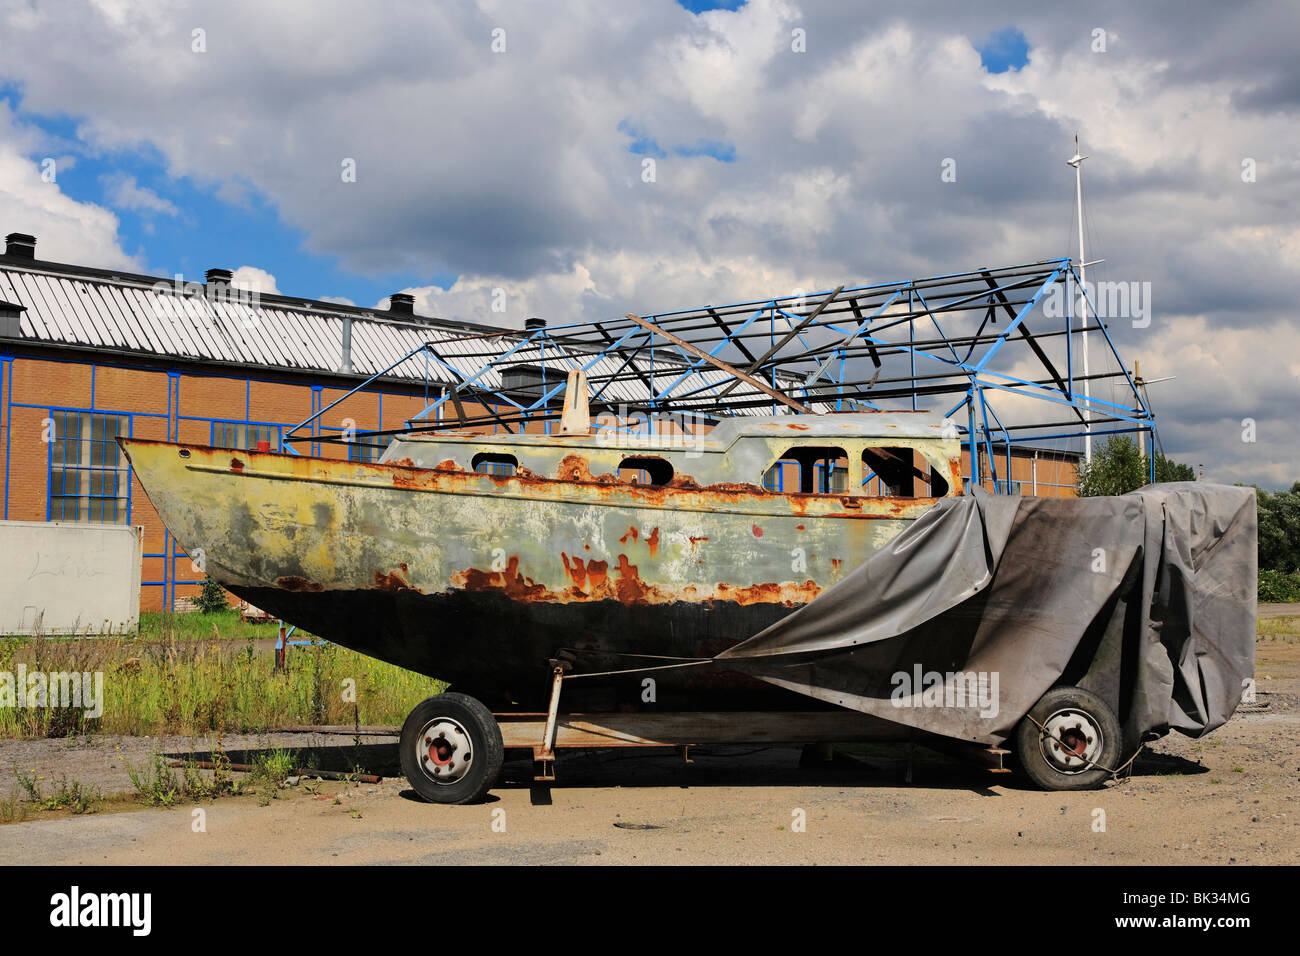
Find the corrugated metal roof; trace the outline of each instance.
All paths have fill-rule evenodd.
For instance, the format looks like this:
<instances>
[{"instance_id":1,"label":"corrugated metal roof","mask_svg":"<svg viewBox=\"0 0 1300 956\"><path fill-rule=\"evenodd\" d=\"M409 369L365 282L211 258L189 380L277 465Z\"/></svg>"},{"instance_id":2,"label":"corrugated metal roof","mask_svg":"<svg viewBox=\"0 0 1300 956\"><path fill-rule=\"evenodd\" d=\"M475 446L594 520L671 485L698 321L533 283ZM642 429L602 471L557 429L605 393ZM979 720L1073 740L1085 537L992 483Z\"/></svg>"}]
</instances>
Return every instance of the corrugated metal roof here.
<instances>
[{"instance_id":1,"label":"corrugated metal roof","mask_svg":"<svg viewBox=\"0 0 1300 956\"><path fill-rule=\"evenodd\" d=\"M479 374L475 384L494 391L502 386L501 372L491 362L523 339L526 333L432 320L425 322L396 319L372 312L200 284L185 285L143 276L120 276L33 260L30 265L0 256L0 299L25 306L19 324L23 340L54 346L78 346L158 357L307 372L344 374L343 337L345 321L351 320L351 377L364 378L378 373L428 342L444 361L466 379ZM598 359L587 371L594 393L611 378L601 398L612 403L643 404L650 396L639 375L661 389L681 374L681 367L662 357L653 368L643 359L625 368L623 355L611 354ZM502 365L532 364L567 370L591 363L592 353L564 350L553 340L526 344ZM388 378L443 385L457 381L440 363L418 356L386 372ZM672 391L674 395L731 382L731 377L718 369L697 371ZM756 396L761 394L743 385L733 393Z\"/></svg>"}]
</instances>

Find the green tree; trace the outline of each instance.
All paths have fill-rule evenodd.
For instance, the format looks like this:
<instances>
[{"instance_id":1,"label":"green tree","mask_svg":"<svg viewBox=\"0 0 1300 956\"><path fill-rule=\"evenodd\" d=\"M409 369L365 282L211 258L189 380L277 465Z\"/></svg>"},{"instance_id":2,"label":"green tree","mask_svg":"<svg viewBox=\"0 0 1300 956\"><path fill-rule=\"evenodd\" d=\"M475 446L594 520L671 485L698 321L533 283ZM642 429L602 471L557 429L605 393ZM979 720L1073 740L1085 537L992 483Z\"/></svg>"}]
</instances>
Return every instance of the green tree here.
<instances>
[{"instance_id":1,"label":"green tree","mask_svg":"<svg viewBox=\"0 0 1300 956\"><path fill-rule=\"evenodd\" d=\"M1125 435L1112 435L1106 442L1095 449L1091 463L1081 463L1079 470L1079 493L1081 497L1125 494L1147 484L1151 466L1150 457L1141 454L1132 438ZM1155 481L1159 482L1195 480L1195 472L1190 466L1173 461L1157 452L1155 458Z\"/></svg>"},{"instance_id":2,"label":"green tree","mask_svg":"<svg viewBox=\"0 0 1300 956\"><path fill-rule=\"evenodd\" d=\"M219 583L209 577L202 582L200 594L196 597L194 602L201 612L205 614L228 609L229 605L225 592Z\"/></svg>"},{"instance_id":3,"label":"green tree","mask_svg":"<svg viewBox=\"0 0 1300 956\"><path fill-rule=\"evenodd\" d=\"M1079 467L1079 496L1084 497L1125 494L1147 483L1144 457L1139 452L1135 442L1128 436L1113 434L1106 443L1095 448L1091 462L1082 462Z\"/></svg>"},{"instance_id":4,"label":"green tree","mask_svg":"<svg viewBox=\"0 0 1300 956\"><path fill-rule=\"evenodd\" d=\"M1175 462L1157 452L1155 460L1155 482L1190 481L1196 480L1195 470L1189 465Z\"/></svg>"},{"instance_id":5,"label":"green tree","mask_svg":"<svg viewBox=\"0 0 1300 956\"><path fill-rule=\"evenodd\" d=\"M1300 570L1300 482L1295 482L1290 491L1270 492L1256 488L1257 495L1259 566L1261 572L1268 570L1289 574Z\"/></svg>"}]
</instances>

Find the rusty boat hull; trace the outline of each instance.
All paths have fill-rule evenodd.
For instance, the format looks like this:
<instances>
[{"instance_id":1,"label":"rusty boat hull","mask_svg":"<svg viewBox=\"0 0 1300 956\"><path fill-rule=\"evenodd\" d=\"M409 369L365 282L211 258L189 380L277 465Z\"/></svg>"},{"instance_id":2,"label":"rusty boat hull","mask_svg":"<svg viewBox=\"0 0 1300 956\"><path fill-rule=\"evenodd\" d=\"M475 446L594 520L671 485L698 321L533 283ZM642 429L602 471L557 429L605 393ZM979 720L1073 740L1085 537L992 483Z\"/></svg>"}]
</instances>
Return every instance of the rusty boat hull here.
<instances>
[{"instance_id":1,"label":"rusty boat hull","mask_svg":"<svg viewBox=\"0 0 1300 956\"><path fill-rule=\"evenodd\" d=\"M832 494L780 494L744 482L700 486L688 478L655 488L592 476L582 463L567 460L558 477L481 474L448 461L422 468L408 461L369 463L121 438L136 474L168 529L204 572L255 605L326 640L443 681L498 708L543 708L547 696L551 660L567 660L578 673L654 665L654 658L709 659L804 605L889 541L936 499L861 498ZM656 672L655 706L680 710L818 707L817 702L713 665ZM574 682L570 706L633 710L644 698L640 674Z\"/></svg>"}]
</instances>

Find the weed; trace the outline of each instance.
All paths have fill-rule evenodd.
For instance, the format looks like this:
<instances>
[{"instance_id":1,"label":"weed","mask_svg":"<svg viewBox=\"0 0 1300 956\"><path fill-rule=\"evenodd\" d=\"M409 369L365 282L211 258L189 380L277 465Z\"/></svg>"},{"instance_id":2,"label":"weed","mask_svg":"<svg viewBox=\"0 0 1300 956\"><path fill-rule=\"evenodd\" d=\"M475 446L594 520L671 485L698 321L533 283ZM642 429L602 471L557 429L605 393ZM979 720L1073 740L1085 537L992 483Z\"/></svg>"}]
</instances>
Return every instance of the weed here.
<instances>
[{"instance_id":1,"label":"weed","mask_svg":"<svg viewBox=\"0 0 1300 956\"><path fill-rule=\"evenodd\" d=\"M250 774L250 780L261 783L266 783L277 788L286 778L292 775L296 765L296 752L277 748L261 752L254 758L253 769Z\"/></svg>"},{"instance_id":2,"label":"weed","mask_svg":"<svg viewBox=\"0 0 1300 956\"><path fill-rule=\"evenodd\" d=\"M0 823L8 823L23 822L27 817L28 805L20 798L18 790L11 790L0 801Z\"/></svg>"},{"instance_id":3,"label":"weed","mask_svg":"<svg viewBox=\"0 0 1300 956\"><path fill-rule=\"evenodd\" d=\"M174 805L182 794L181 785L167 765L166 757L159 753L154 753L151 764L141 768L128 767L128 775L139 796L151 806L169 807Z\"/></svg>"},{"instance_id":4,"label":"weed","mask_svg":"<svg viewBox=\"0 0 1300 956\"><path fill-rule=\"evenodd\" d=\"M17 772L17 777L20 785L27 795L29 802L39 810L48 811L65 809L75 814L93 812L94 807L102 798L99 791L84 787L79 780L69 783L66 775L62 776L58 788L53 794L46 796L36 778Z\"/></svg>"}]
</instances>

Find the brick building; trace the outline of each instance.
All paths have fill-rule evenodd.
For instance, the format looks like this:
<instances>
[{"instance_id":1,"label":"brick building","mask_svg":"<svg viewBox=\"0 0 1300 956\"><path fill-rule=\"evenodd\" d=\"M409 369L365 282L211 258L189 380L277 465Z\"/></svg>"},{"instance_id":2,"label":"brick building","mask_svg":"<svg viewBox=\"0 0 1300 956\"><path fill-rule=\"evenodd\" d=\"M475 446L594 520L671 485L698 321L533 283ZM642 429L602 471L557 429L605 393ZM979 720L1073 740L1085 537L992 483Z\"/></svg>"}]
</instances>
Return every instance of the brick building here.
<instances>
[{"instance_id":1,"label":"brick building","mask_svg":"<svg viewBox=\"0 0 1300 956\"><path fill-rule=\"evenodd\" d=\"M390 370L312 426L311 436L328 437L353 427L361 432L398 427L429 404L429 386L454 379L413 359L392 367L424 342L436 341L446 361L468 378L482 367L457 340L502 330L414 315L411 296L394 293L386 310L364 309L279 295L256 295L231 287L228 270L208 269L205 283L187 283L39 260L34 237L12 233L0 258L0 453L3 457L3 518L9 520L132 523L145 529L141 611L173 608L178 598L194 595L202 578L160 521L113 440L119 435L191 442L234 448L278 447L284 434L371 376ZM1044 495L1074 494L1077 453L1016 446L1010 458L1010 479L995 490ZM363 439L346 445L314 441L296 446L303 453L372 460L383 450L381 441ZM1006 450L995 446L1000 474L1006 474Z\"/></svg>"},{"instance_id":2,"label":"brick building","mask_svg":"<svg viewBox=\"0 0 1300 956\"><path fill-rule=\"evenodd\" d=\"M189 284L38 260L33 237L11 233L0 261L0 454L3 458L3 519L134 523L145 529L141 610L161 610L196 592L201 576L163 526L113 440L118 435L194 442L234 448L278 447L282 434L428 340L487 332L483 327L414 316L410 296L394 295L386 312L232 289L228 270L209 270L204 284ZM428 404L425 368L412 361L336 407L311 435L396 428ZM349 445L313 442L297 446L305 453L372 460L383 448L364 439Z\"/></svg>"}]
</instances>

